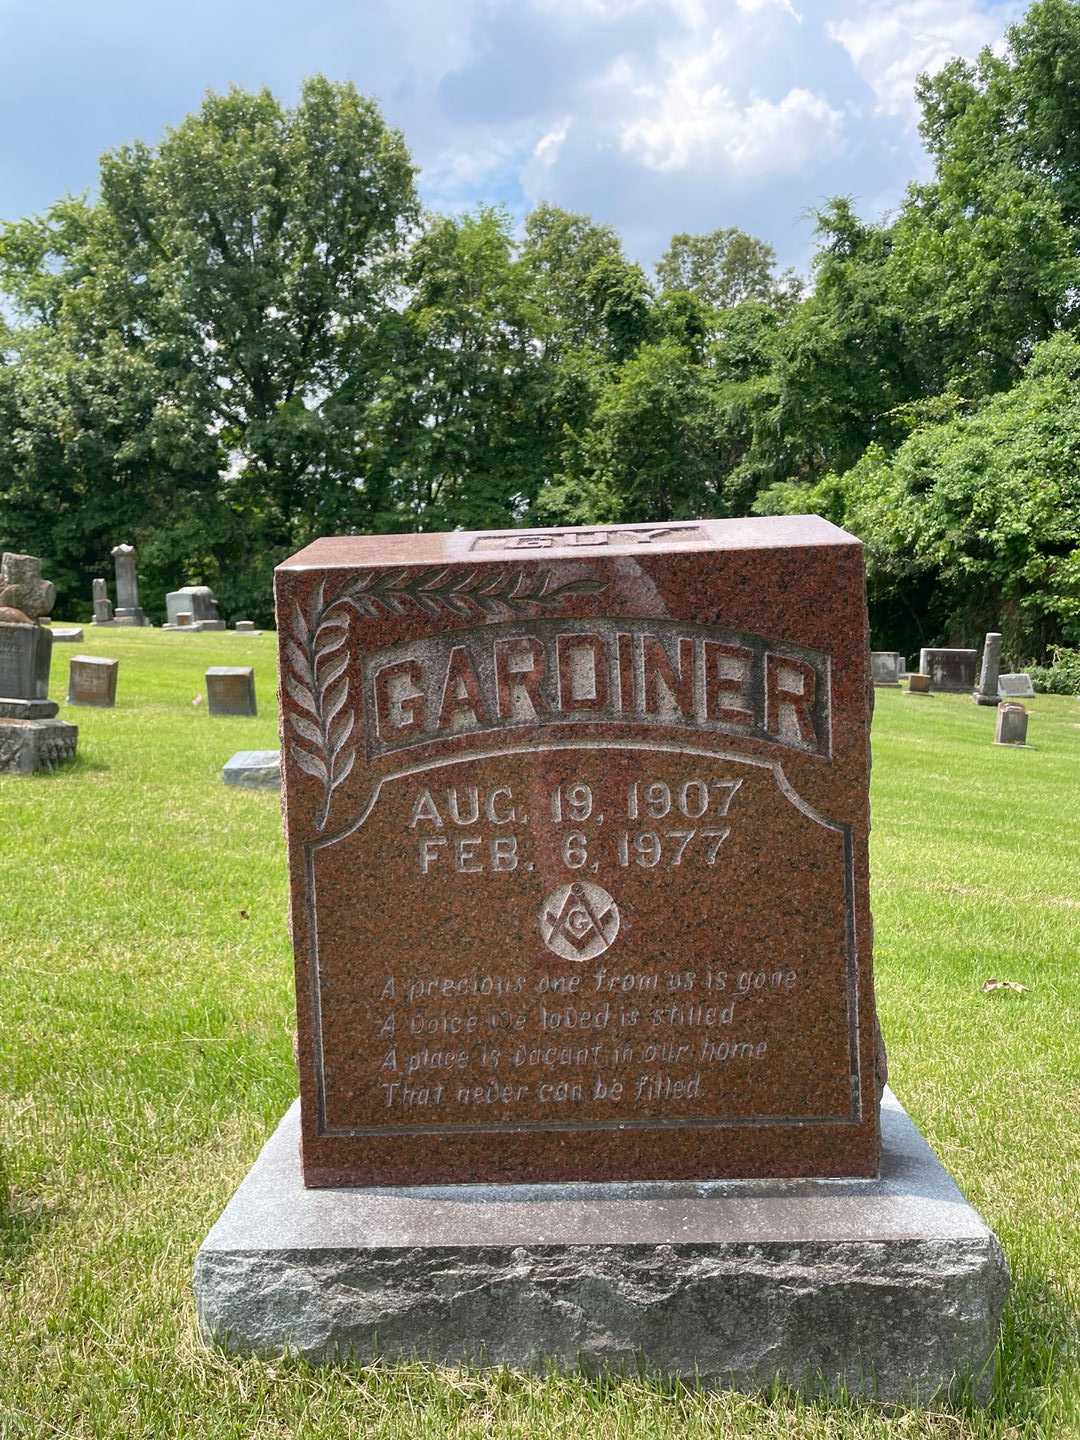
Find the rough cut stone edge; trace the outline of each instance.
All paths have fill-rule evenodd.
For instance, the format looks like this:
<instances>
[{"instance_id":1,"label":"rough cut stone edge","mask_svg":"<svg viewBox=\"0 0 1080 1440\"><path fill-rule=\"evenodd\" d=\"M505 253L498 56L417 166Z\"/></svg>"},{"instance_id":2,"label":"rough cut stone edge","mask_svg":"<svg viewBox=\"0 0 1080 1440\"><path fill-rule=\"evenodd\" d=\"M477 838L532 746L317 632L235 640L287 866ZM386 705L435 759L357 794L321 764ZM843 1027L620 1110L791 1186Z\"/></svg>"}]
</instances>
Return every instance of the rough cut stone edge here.
<instances>
[{"instance_id":1,"label":"rough cut stone edge","mask_svg":"<svg viewBox=\"0 0 1080 1440\"><path fill-rule=\"evenodd\" d=\"M195 1259L194 1289L203 1338L236 1353L299 1354L311 1361L417 1358L442 1363L656 1371L752 1391L779 1380L811 1391L838 1385L884 1401L925 1401L959 1381L973 1381L976 1395L987 1395L1009 1272L998 1242L964 1198L889 1090L883 1101L884 1160L880 1180L673 1182L304 1190L299 1169L299 1105L292 1106L208 1236Z\"/></svg>"}]
</instances>

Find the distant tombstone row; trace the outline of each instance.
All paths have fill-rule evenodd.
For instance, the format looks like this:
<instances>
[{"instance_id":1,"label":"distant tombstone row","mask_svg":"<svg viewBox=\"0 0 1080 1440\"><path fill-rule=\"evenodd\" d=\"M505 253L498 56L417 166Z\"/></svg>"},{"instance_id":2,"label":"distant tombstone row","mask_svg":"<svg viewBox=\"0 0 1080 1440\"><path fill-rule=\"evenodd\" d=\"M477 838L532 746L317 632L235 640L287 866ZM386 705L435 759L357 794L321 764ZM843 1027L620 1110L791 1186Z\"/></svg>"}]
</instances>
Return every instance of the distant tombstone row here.
<instances>
[{"instance_id":1,"label":"distant tombstone row","mask_svg":"<svg viewBox=\"0 0 1080 1440\"><path fill-rule=\"evenodd\" d=\"M109 599L106 581L102 578L93 579L92 586L95 625L126 626L142 627L147 624L145 614L139 602L138 580L136 566L136 552L132 545L122 544L115 547L111 552L114 561L117 601L115 609Z\"/></svg>"},{"instance_id":2,"label":"distant tombstone row","mask_svg":"<svg viewBox=\"0 0 1080 1440\"><path fill-rule=\"evenodd\" d=\"M135 562L135 549L129 545L119 545L112 550L116 571L117 605L114 610L104 577L92 580L93 620L94 626L134 625L142 626L148 623L138 601L138 583ZM226 630L226 626L220 615L217 601L210 587L205 585L187 585L166 595L166 630L194 632ZM256 633L254 621L238 620L235 627L238 632ZM63 638L81 639L81 634Z\"/></svg>"}]
</instances>

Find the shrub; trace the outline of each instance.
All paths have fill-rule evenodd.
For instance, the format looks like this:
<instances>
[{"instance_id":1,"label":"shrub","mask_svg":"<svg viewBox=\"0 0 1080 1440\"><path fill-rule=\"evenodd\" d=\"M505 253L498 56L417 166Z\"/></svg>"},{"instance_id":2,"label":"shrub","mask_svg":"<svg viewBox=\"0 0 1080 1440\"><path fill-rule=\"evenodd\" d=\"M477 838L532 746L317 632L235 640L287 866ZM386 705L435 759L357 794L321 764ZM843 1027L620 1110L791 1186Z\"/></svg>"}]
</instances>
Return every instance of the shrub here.
<instances>
[{"instance_id":1,"label":"shrub","mask_svg":"<svg viewBox=\"0 0 1080 1440\"><path fill-rule=\"evenodd\" d=\"M1050 664L1045 666L1029 666L1028 670L1034 689L1039 693L1044 693L1080 696L1080 649L1072 649L1062 646L1054 646L1051 651Z\"/></svg>"}]
</instances>

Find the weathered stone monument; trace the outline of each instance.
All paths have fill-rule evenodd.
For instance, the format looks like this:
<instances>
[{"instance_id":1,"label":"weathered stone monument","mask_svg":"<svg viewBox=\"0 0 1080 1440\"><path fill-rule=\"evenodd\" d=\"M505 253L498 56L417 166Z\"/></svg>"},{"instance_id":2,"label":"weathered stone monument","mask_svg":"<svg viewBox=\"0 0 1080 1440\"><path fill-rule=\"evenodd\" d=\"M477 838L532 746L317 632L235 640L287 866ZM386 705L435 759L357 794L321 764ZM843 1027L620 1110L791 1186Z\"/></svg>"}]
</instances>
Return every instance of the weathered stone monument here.
<instances>
[{"instance_id":1,"label":"weathered stone monument","mask_svg":"<svg viewBox=\"0 0 1080 1440\"><path fill-rule=\"evenodd\" d=\"M870 684L862 545L822 519L803 517L570 530L317 541L276 572L284 777L297 986L301 1104L291 1110L199 1252L194 1283L204 1334L234 1348L265 1353L418 1355L444 1361L645 1365L743 1386L824 1379L892 1399L980 1370L993 1347L1006 1276L999 1249L889 1094L879 1114L884 1062L874 1014L867 854Z\"/></svg>"},{"instance_id":2,"label":"weathered stone monument","mask_svg":"<svg viewBox=\"0 0 1080 1440\"><path fill-rule=\"evenodd\" d=\"M901 676L904 672L905 664L905 657L898 652L878 652L870 651L871 672L873 683L876 687L892 687L899 686Z\"/></svg>"},{"instance_id":3,"label":"weathered stone monument","mask_svg":"<svg viewBox=\"0 0 1080 1440\"><path fill-rule=\"evenodd\" d=\"M114 613L114 624L130 626L142 626L146 624L145 615L139 603L138 581L136 567L136 553L134 547L122 543L111 550L115 568L117 604Z\"/></svg>"},{"instance_id":4,"label":"weathered stone monument","mask_svg":"<svg viewBox=\"0 0 1080 1440\"><path fill-rule=\"evenodd\" d=\"M975 685L978 652L973 649L951 648L922 648L920 652L919 673L929 676L934 690L957 693L972 690Z\"/></svg>"},{"instance_id":5,"label":"weathered stone monument","mask_svg":"<svg viewBox=\"0 0 1080 1440\"><path fill-rule=\"evenodd\" d=\"M1003 699L1022 698L1034 698L1036 692L1029 674L1022 672L1000 674L998 678L999 697Z\"/></svg>"},{"instance_id":6,"label":"weathered stone monument","mask_svg":"<svg viewBox=\"0 0 1080 1440\"><path fill-rule=\"evenodd\" d=\"M235 622L234 628L237 633L255 633L255 623L249 620L241 619Z\"/></svg>"},{"instance_id":7,"label":"weathered stone monument","mask_svg":"<svg viewBox=\"0 0 1080 1440\"><path fill-rule=\"evenodd\" d=\"M1004 700L998 707L995 730L995 744L1025 746L1027 741L1028 712L1021 703Z\"/></svg>"},{"instance_id":8,"label":"weathered stone monument","mask_svg":"<svg viewBox=\"0 0 1080 1440\"><path fill-rule=\"evenodd\" d=\"M999 702L999 681L1002 638L1000 632L987 633L985 637L978 683L972 697L976 704L986 706L997 706Z\"/></svg>"},{"instance_id":9,"label":"weathered stone monument","mask_svg":"<svg viewBox=\"0 0 1080 1440\"><path fill-rule=\"evenodd\" d=\"M49 615L55 600L55 587L41 576L41 560L31 556L5 552L0 559L0 773L31 774L75 758L78 728L57 719L59 705L48 698L53 637L49 628L40 621Z\"/></svg>"},{"instance_id":10,"label":"weathered stone monument","mask_svg":"<svg viewBox=\"0 0 1080 1440\"><path fill-rule=\"evenodd\" d=\"M214 715L239 716L254 716L257 712L253 667L209 667L205 673L209 714Z\"/></svg>"},{"instance_id":11,"label":"weathered stone monument","mask_svg":"<svg viewBox=\"0 0 1080 1440\"><path fill-rule=\"evenodd\" d=\"M112 604L108 596L107 584L104 578L95 578L92 582L92 593L94 612L93 623L99 626L114 624L114 614Z\"/></svg>"},{"instance_id":12,"label":"weathered stone monument","mask_svg":"<svg viewBox=\"0 0 1080 1440\"><path fill-rule=\"evenodd\" d=\"M119 660L89 656L74 656L70 663L67 701L69 705L93 706L100 708L111 708L115 705Z\"/></svg>"},{"instance_id":13,"label":"weathered stone monument","mask_svg":"<svg viewBox=\"0 0 1080 1440\"><path fill-rule=\"evenodd\" d=\"M918 695L928 695L931 689L929 676L919 673L913 673L908 675L908 693Z\"/></svg>"},{"instance_id":14,"label":"weathered stone monument","mask_svg":"<svg viewBox=\"0 0 1080 1440\"><path fill-rule=\"evenodd\" d=\"M216 600L209 586L186 586L175 592L170 592L166 595L167 617L166 629L185 629L196 633L208 630L225 630L225 625L220 617Z\"/></svg>"}]
</instances>

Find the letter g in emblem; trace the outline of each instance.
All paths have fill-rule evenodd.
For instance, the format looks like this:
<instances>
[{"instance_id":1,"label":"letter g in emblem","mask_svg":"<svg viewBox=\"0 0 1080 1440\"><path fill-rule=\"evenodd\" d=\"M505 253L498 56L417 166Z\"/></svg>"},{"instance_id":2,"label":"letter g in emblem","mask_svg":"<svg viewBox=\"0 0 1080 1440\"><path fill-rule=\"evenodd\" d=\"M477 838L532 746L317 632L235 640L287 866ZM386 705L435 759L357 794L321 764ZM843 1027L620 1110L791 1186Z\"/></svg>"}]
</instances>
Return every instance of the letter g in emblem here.
<instances>
[{"instance_id":1,"label":"letter g in emblem","mask_svg":"<svg viewBox=\"0 0 1080 1440\"><path fill-rule=\"evenodd\" d=\"M554 953L565 959L576 961L585 961L601 954L608 949L618 934L620 919L618 907L606 890L592 883L580 881L559 888L546 898L540 909L540 927L545 944Z\"/></svg>"}]
</instances>

